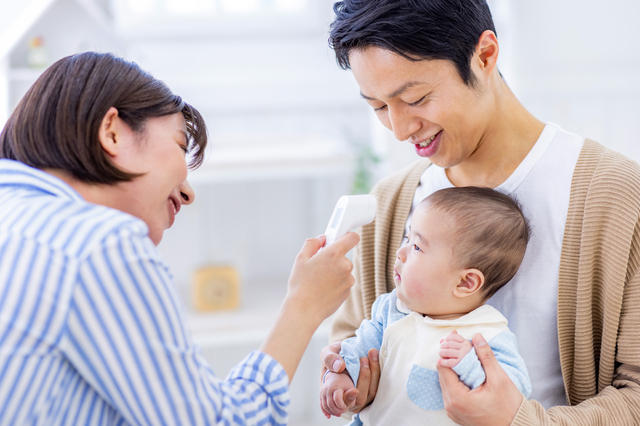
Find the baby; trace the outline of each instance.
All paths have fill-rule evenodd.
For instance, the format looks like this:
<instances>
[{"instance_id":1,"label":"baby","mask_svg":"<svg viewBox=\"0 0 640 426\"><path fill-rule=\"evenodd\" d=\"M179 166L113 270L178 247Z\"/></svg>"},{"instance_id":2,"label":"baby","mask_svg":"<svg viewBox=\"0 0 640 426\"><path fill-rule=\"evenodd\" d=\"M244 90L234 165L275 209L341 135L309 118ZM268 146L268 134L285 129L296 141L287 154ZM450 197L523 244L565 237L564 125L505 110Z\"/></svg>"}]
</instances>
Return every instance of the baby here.
<instances>
[{"instance_id":1,"label":"baby","mask_svg":"<svg viewBox=\"0 0 640 426\"><path fill-rule=\"evenodd\" d=\"M532 389L526 368L518 352L515 336L509 331L505 317L485 302L515 275L524 256L530 232L529 225L518 204L508 196L489 188L463 187L445 189L435 192L420 203L415 210L406 243L398 250L394 271L395 290L378 298L372 306L372 319L363 321L355 336L342 342L341 354L346 363L346 371L340 374L329 372L324 377L320 393L321 407L325 415L340 415L344 413L335 403L347 391L355 387L359 374L359 361L371 348L379 349L381 373L378 390L374 401L355 416L352 425L429 424L439 425L456 424L447 417L441 393L436 365L452 368L469 388L476 388L484 382L485 374L470 341L474 334L481 333L492 349L499 363L524 396L528 397Z\"/></svg>"}]
</instances>

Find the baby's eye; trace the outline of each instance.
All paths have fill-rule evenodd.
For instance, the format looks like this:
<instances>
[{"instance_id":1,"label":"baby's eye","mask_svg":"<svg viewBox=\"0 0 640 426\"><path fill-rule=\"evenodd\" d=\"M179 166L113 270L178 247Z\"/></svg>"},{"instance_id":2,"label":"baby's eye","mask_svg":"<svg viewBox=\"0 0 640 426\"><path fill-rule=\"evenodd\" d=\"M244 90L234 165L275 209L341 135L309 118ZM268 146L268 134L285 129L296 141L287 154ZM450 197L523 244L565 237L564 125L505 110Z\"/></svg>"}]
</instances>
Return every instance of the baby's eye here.
<instances>
[{"instance_id":1,"label":"baby's eye","mask_svg":"<svg viewBox=\"0 0 640 426\"><path fill-rule=\"evenodd\" d=\"M421 249L415 244L413 244L413 246L414 250L419 251L421 251Z\"/></svg>"}]
</instances>

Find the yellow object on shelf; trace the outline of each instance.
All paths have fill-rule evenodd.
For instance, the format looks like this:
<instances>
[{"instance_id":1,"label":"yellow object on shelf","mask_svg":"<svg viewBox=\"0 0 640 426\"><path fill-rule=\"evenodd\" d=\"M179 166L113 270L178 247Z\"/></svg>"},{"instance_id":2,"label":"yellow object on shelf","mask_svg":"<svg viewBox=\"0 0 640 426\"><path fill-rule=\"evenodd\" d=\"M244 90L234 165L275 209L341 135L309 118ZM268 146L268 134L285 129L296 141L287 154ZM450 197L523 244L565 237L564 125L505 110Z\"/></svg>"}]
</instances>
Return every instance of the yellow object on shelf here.
<instances>
[{"instance_id":1,"label":"yellow object on shelf","mask_svg":"<svg viewBox=\"0 0 640 426\"><path fill-rule=\"evenodd\" d=\"M193 300L195 309L199 311L213 311L234 309L239 307L240 301L240 285L239 276L235 268L228 266L220 266L216 267L207 267L197 270L194 275L193 284Z\"/></svg>"}]
</instances>

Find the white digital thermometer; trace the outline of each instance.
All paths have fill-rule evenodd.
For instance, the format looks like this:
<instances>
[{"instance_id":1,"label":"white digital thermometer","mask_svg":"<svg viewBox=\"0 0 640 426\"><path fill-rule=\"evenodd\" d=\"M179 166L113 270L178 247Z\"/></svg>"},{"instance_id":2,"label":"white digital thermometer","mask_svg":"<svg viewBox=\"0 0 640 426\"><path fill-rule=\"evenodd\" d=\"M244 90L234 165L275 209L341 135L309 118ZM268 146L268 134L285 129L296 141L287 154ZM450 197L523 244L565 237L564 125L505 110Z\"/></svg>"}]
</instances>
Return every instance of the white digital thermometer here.
<instances>
[{"instance_id":1,"label":"white digital thermometer","mask_svg":"<svg viewBox=\"0 0 640 426\"><path fill-rule=\"evenodd\" d=\"M377 204L375 196L370 195L364 195L342 196L337 203L335 207L327 228L325 232L326 238L326 247L343 236L352 229L372 222L375 217Z\"/></svg>"}]
</instances>

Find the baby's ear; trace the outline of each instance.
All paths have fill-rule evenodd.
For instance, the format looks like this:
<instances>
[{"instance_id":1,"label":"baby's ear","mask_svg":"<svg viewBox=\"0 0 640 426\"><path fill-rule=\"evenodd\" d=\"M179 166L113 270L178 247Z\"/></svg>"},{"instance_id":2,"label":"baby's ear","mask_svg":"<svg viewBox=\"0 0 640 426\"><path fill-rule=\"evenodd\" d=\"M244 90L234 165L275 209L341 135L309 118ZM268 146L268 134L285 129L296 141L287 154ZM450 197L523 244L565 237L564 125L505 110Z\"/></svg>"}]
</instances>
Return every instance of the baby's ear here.
<instances>
[{"instance_id":1,"label":"baby's ear","mask_svg":"<svg viewBox=\"0 0 640 426\"><path fill-rule=\"evenodd\" d=\"M458 297L467 297L472 295L478 293L484 284L484 276L482 272L476 269L468 269L462 271L460 277L460 281L454 290L454 295Z\"/></svg>"}]
</instances>

